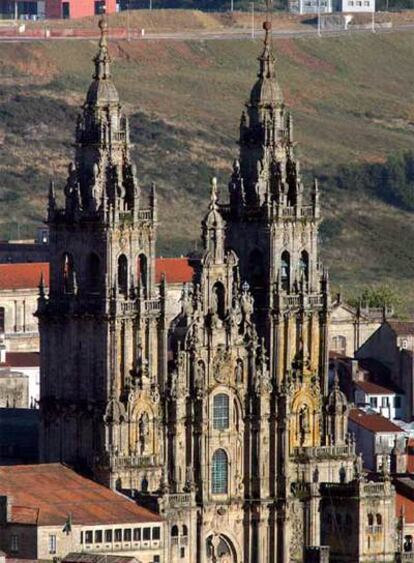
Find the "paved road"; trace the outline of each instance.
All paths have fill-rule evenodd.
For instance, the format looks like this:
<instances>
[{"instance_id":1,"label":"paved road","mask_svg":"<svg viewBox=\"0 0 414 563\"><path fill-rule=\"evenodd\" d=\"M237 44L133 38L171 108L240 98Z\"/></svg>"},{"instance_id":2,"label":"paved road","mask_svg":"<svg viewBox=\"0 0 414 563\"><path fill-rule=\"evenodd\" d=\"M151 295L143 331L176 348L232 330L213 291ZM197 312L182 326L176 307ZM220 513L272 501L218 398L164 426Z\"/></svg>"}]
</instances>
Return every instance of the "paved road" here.
<instances>
[{"instance_id":1,"label":"paved road","mask_svg":"<svg viewBox=\"0 0 414 563\"><path fill-rule=\"evenodd\" d=\"M136 33L131 31L131 40L204 40L223 40L246 39L253 37L250 30L218 30L216 31L192 31L160 33L147 33L143 36L137 36ZM42 38L22 36L14 37L0 37L0 43L17 43L35 41L87 40L93 39L93 36L85 37L62 37ZM317 35L317 28L310 26L309 28L299 29L273 29L273 37L305 37ZM352 30L322 30L322 37L326 37L342 35L350 35L356 33L372 33L372 28L352 28ZM391 28L376 26L376 33L386 33L408 31L414 31L414 23L395 26ZM258 29L255 32L255 37L260 37L263 32ZM113 39L122 40L121 36Z\"/></svg>"}]
</instances>

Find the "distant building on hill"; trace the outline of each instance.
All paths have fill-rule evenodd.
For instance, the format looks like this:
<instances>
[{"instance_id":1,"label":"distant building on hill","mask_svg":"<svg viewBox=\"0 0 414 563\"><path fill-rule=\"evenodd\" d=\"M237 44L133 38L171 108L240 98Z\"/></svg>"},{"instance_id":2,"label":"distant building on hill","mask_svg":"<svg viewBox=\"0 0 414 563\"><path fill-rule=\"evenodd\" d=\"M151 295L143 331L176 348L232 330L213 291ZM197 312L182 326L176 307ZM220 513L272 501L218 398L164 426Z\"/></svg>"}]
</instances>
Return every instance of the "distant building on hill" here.
<instances>
[{"instance_id":1,"label":"distant building on hill","mask_svg":"<svg viewBox=\"0 0 414 563\"><path fill-rule=\"evenodd\" d=\"M288 6L290 12L298 14L314 14L347 13L368 13L375 12L375 0L289 0Z\"/></svg>"},{"instance_id":2,"label":"distant building on hill","mask_svg":"<svg viewBox=\"0 0 414 563\"><path fill-rule=\"evenodd\" d=\"M69 19L73 19L105 13L113 13L117 11L117 5L116 0L0 0L0 19L21 19L25 20L30 19L34 20L41 19L58 19L62 18Z\"/></svg>"}]
</instances>

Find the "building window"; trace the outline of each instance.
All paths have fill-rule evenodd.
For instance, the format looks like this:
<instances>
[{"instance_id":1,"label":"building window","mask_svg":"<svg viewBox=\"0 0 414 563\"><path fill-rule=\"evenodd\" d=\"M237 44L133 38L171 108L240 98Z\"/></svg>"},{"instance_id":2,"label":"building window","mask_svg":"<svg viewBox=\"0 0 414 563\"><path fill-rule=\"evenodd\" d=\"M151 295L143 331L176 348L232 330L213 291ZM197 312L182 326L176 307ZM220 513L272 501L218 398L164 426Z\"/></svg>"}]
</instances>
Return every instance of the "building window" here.
<instances>
[{"instance_id":1,"label":"building window","mask_svg":"<svg viewBox=\"0 0 414 563\"><path fill-rule=\"evenodd\" d=\"M155 540L160 540L160 528L158 527L154 527L152 530L152 539Z\"/></svg>"},{"instance_id":2,"label":"building window","mask_svg":"<svg viewBox=\"0 0 414 563\"><path fill-rule=\"evenodd\" d=\"M212 494L226 494L228 490L228 460L226 452L221 448L214 453L212 463Z\"/></svg>"},{"instance_id":3,"label":"building window","mask_svg":"<svg viewBox=\"0 0 414 563\"><path fill-rule=\"evenodd\" d=\"M4 333L5 331L5 309L4 307L0 307L0 333Z\"/></svg>"},{"instance_id":4,"label":"building window","mask_svg":"<svg viewBox=\"0 0 414 563\"><path fill-rule=\"evenodd\" d=\"M133 537L134 541L141 541L141 528L135 528L133 531Z\"/></svg>"},{"instance_id":5,"label":"building window","mask_svg":"<svg viewBox=\"0 0 414 563\"><path fill-rule=\"evenodd\" d=\"M186 548L182 547L180 549L180 556L181 558L185 558L185 549Z\"/></svg>"},{"instance_id":6,"label":"building window","mask_svg":"<svg viewBox=\"0 0 414 563\"><path fill-rule=\"evenodd\" d=\"M182 528L182 535L183 537L187 537L188 535L188 529L186 525L184 524Z\"/></svg>"},{"instance_id":7,"label":"building window","mask_svg":"<svg viewBox=\"0 0 414 563\"><path fill-rule=\"evenodd\" d=\"M287 291L288 289L289 291L290 283L290 254L286 251L285 250L282 254L281 259L281 281L282 289Z\"/></svg>"},{"instance_id":8,"label":"building window","mask_svg":"<svg viewBox=\"0 0 414 563\"><path fill-rule=\"evenodd\" d=\"M308 251L302 251L300 256L299 265L301 281L307 283L309 279L309 256L307 252ZM321 5L324 5L323 1Z\"/></svg>"},{"instance_id":9,"label":"building window","mask_svg":"<svg viewBox=\"0 0 414 563\"><path fill-rule=\"evenodd\" d=\"M387 397L382 397L382 407L387 408L385 407L389 407L389 398Z\"/></svg>"},{"instance_id":10,"label":"building window","mask_svg":"<svg viewBox=\"0 0 414 563\"><path fill-rule=\"evenodd\" d=\"M95 533L95 543L102 543L103 535L102 530L96 530Z\"/></svg>"},{"instance_id":11,"label":"building window","mask_svg":"<svg viewBox=\"0 0 414 563\"><path fill-rule=\"evenodd\" d=\"M70 17L70 3L68 2L62 2L62 18L65 19L69 19Z\"/></svg>"},{"instance_id":12,"label":"building window","mask_svg":"<svg viewBox=\"0 0 414 563\"><path fill-rule=\"evenodd\" d=\"M122 530L120 529L115 529L115 536L114 538L115 542L121 542L122 540Z\"/></svg>"},{"instance_id":13,"label":"building window","mask_svg":"<svg viewBox=\"0 0 414 563\"><path fill-rule=\"evenodd\" d=\"M370 397L370 407L374 409L377 408L378 404L377 399L377 397Z\"/></svg>"},{"instance_id":14,"label":"building window","mask_svg":"<svg viewBox=\"0 0 414 563\"><path fill-rule=\"evenodd\" d=\"M85 543L88 544L92 544L93 542L93 532L89 530L85 532Z\"/></svg>"},{"instance_id":15,"label":"building window","mask_svg":"<svg viewBox=\"0 0 414 563\"><path fill-rule=\"evenodd\" d=\"M56 554L56 535L49 535L48 542L49 555L50 554ZM93 533L91 532L90 532L91 534Z\"/></svg>"},{"instance_id":16,"label":"building window","mask_svg":"<svg viewBox=\"0 0 414 563\"><path fill-rule=\"evenodd\" d=\"M369 513L371 514L368 514L368 526L373 526L374 522L374 518L373 514Z\"/></svg>"},{"instance_id":17,"label":"building window","mask_svg":"<svg viewBox=\"0 0 414 563\"><path fill-rule=\"evenodd\" d=\"M82 530L80 533L80 543L83 544L84 542L84 535Z\"/></svg>"},{"instance_id":18,"label":"building window","mask_svg":"<svg viewBox=\"0 0 414 563\"><path fill-rule=\"evenodd\" d=\"M376 525L378 526L382 526L382 515L378 513L376 515Z\"/></svg>"},{"instance_id":19,"label":"building window","mask_svg":"<svg viewBox=\"0 0 414 563\"><path fill-rule=\"evenodd\" d=\"M118 287L119 293L123 294L126 298L128 291L128 261L125 255L121 254L118 259Z\"/></svg>"},{"instance_id":20,"label":"building window","mask_svg":"<svg viewBox=\"0 0 414 563\"><path fill-rule=\"evenodd\" d=\"M109 542L108 543L112 542L112 530L105 530L105 542Z\"/></svg>"},{"instance_id":21,"label":"building window","mask_svg":"<svg viewBox=\"0 0 414 563\"><path fill-rule=\"evenodd\" d=\"M11 552L16 553L19 551L19 539L18 535L11 535L10 542L10 548Z\"/></svg>"},{"instance_id":22,"label":"building window","mask_svg":"<svg viewBox=\"0 0 414 563\"><path fill-rule=\"evenodd\" d=\"M213 425L214 429L223 430L229 428L229 398L227 394L219 394L214 397L213 402Z\"/></svg>"},{"instance_id":23,"label":"building window","mask_svg":"<svg viewBox=\"0 0 414 563\"><path fill-rule=\"evenodd\" d=\"M394 399L394 408L396 409L400 409L401 407L401 396L395 396Z\"/></svg>"},{"instance_id":24,"label":"building window","mask_svg":"<svg viewBox=\"0 0 414 563\"><path fill-rule=\"evenodd\" d=\"M338 336L334 336L332 340L332 344L333 350L342 355L346 355L346 351L347 341L345 336L339 335Z\"/></svg>"},{"instance_id":25,"label":"building window","mask_svg":"<svg viewBox=\"0 0 414 563\"><path fill-rule=\"evenodd\" d=\"M151 538L151 528L148 527L143 529L143 540L145 541L149 541Z\"/></svg>"},{"instance_id":26,"label":"building window","mask_svg":"<svg viewBox=\"0 0 414 563\"><path fill-rule=\"evenodd\" d=\"M160 556L158 555L154 555L153 559L153 563L160 563Z\"/></svg>"},{"instance_id":27,"label":"building window","mask_svg":"<svg viewBox=\"0 0 414 563\"><path fill-rule=\"evenodd\" d=\"M178 537L179 533L178 527L177 525L173 525L171 529L171 537Z\"/></svg>"},{"instance_id":28,"label":"building window","mask_svg":"<svg viewBox=\"0 0 414 563\"><path fill-rule=\"evenodd\" d=\"M131 540L131 529L124 529L124 541L126 542L130 542Z\"/></svg>"}]
</instances>

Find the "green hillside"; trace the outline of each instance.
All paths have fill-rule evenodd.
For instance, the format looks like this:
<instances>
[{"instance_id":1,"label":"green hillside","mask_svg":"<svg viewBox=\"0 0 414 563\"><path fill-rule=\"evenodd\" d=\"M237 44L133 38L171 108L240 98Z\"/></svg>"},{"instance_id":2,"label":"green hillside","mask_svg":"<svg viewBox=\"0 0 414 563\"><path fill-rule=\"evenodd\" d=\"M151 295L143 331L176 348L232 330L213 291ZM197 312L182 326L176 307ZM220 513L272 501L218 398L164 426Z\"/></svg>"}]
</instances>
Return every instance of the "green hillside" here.
<instances>
[{"instance_id":1,"label":"green hillside","mask_svg":"<svg viewBox=\"0 0 414 563\"><path fill-rule=\"evenodd\" d=\"M414 73L412 60L414 32L375 35L361 34L319 39L315 37L275 40L280 80L287 103L292 109L295 121L295 133L305 178L315 174L322 178L324 221L321 231L323 259L330 269L332 280L350 293L366 283L387 282L396 287L412 311L414 303L414 214L388 204L359 185L339 188L332 178L338 174L338 168L383 161L390 155L414 147ZM240 113L256 75L260 41L112 42L113 74L126 110L130 117L135 159L143 187L154 181L158 184L161 208L159 254L184 253L195 246L199 233L199 222L207 205L209 176L216 174L224 195L232 160L237 154L237 138ZM49 177L54 176L58 185L62 185L71 153L76 115L90 80L96 41L60 41L51 43L2 44L0 62L0 237L16 236L19 225L21 235L30 235L43 216Z\"/></svg>"}]
</instances>

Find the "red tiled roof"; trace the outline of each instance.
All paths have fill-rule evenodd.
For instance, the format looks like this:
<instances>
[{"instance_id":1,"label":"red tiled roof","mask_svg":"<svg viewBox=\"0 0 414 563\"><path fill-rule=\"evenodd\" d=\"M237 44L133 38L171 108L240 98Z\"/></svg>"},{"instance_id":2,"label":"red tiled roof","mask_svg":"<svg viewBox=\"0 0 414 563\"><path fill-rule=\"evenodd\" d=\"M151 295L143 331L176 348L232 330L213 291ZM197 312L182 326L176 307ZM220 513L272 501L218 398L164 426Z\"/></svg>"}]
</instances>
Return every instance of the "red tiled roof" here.
<instances>
[{"instance_id":1,"label":"red tiled roof","mask_svg":"<svg viewBox=\"0 0 414 563\"><path fill-rule=\"evenodd\" d=\"M39 352L6 352L6 360L5 364L10 367L39 367L40 363L40 356Z\"/></svg>"},{"instance_id":2,"label":"red tiled roof","mask_svg":"<svg viewBox=\"0 0 414 563\"><path fill-rule=\"evenodd\" d=\"M11 502L11 516L12 522L29 524L48 525L64 525L70 513L74 524L92 525L97 524L118 524L148 522L157 522L163 520L160 516L138 505L133 501L95 482L81 476L67 467L60 464L41 464L33 465L0 466L0 495L9 495Z\"/></svg>"},{"instance_id":3,"label":"red tiled roof","mask_svg":"<svg viewBox=\"0 0 414 563\"><path fill-rule=\"evenodd\" d=\"M388 320L387 322L388 324L397 336L401 336L412 335L414 336L414 321L404 321Z\"/></svg>"},{"instance_id":4,"label":"red tiled roof","mask_svg":"<svg viewBox=\"0 0 414 563\"><path fill-rule=\"evenodd\" d=\"M359 381L354 384L368 394L379 395L388 395L398 393L399 391L395 389L387 387L368 381Z\"/></svg>"},{"instance_id":5,"label":"red tiled roof","mask_svg":"<svg viewBox=\"0 0 414 563\"><path fill-rule=\"evenodd\" d=\"M49 264L44 262L39 263L2 264L0 264L0 290L9 289L26 289L38 287L42 272L43 274L44 282L47 287L49 283Z\"/></svg>"},{"instance_id":6,"label":"red tiled roof","mask_svg":"<svg viewBox=\"0 0 414 563\"><path fill-rule=\"evenodd\" d=\"M383 432L402 433L403 431L400 427L390 421L386 418L380 415L376 414L370 414L363 411L359 409L351 409L349 413L349 419L353 422L373 432Z\"/></svg>"},{"instance_id":7,"label":"red tiled roof","mask_svg":"<svg viewBox=\"0 0 414 563\"><path fill-rule=\"evenodd\" d=\"M45 286L49 285L49 263L25 263L23 264L0 264L0 290L37 288L39 284L41 273L43 272ZM157 284L161 281L162 275L164 274L168 283L182 283L191 281L194 274L194 268L189 258L156 258L156 271L155 275Z\"/></svg>"},{"instance_id":8,"label":"red tiled roof","mask_svg":"<svg viewBox=\"0 0 414 563\"><path fill-rule=\"evenodd\" d=\"M194 268L190 263L190 258L156 258L156 282L160 283L163 273L165 276L168 283L180 283L189 282L192 280L194 273Z\"/></svg>"}]
</instances>

